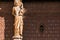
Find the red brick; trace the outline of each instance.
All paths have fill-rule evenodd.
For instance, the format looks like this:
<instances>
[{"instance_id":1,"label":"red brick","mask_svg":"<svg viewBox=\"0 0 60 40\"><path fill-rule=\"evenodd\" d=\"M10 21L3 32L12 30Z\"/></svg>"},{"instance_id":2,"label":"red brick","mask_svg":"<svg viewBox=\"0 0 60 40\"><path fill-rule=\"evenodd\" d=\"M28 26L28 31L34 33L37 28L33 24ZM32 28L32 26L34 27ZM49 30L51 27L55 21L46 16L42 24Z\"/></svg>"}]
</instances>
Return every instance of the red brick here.
<instances>
[{"instance_id":1,"label":"red brick","mask_svg":"<svg viewBox=\"0 0 60 40\"><path fill-rule=\"evenodd\" d=\"M59 30L60 30L60 3L59 2L44 2L44 3L24 3L24 6L27 9L27 12L24 14L25 18L24 18L24 32L23 32L23 36L24 36L23 40L59 40L60 39L60 31ZM2 34L0 34L1 35L0 40L3 40L3 37L2 36L4 36L5 40L12 40L12 36L13 36L13 22L14 22L14 18L11 13L12 12L12 6L13 6L13 3L2 3L0 4L1 6L0 7L3 9L1 10L0 14L1 13L0 16L4 17L4 20L5 20L5 24L3 23L4 21L3 21L3 18L0 18L0 21L2 19L1 23L2 22L2 24L4 24L3 27L1 25L0 30L4 30L5 31L5 33L4 32L1 32ZM39 30L39 28L41 24L44 24L44 30L43 33ZM5 27L5 30L4 30L4 27ZM7 8L9 8L7 9ZM7 10L5 11L5 10ZM5 26L4 26L5 25ZM2 38L2 39L1 39Z\"/></svg>"}]
</instances>

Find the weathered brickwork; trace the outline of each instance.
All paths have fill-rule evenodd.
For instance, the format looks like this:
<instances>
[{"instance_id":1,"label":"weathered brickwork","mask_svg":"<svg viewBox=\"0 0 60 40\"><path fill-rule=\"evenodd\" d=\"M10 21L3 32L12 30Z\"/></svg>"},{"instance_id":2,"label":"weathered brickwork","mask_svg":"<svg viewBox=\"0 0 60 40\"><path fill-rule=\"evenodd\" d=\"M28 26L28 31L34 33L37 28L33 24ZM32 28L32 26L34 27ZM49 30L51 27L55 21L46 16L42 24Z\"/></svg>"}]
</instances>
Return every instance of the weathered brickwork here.
<instances>
[{"instance_id":1,"label":"weathered brickwork","mask_svg":"<svg viewBox=\"0 0 60 40\"><path fill-rule=\"evenodd\" d=\"M23 32L24 30L23 35L24 36L23 40L60 40L60 3L58 2L42 2L44 3L40 2L42 3L24 3L24 7L25 7L27 11L24 15L24 29ZM14 19L11 13L12 5L11 4L13 3L2 3L0 4L1 6L0 7L2 7L2 10L0 10L0 13L3 13L1 14L0 15L1 17L2 15L5 19L5 29L4 32L5 30L4 34L6 34L4 36L5 40L12 40L13 32L13 21L14 23L13 19ZM42 33L40 30L40 26L42 23L44 27L44 31ZM4 5L5 5L5 6L4 7ZM7 10L7 8L8 8L8 9ZM6 10L6 11L5 12L5 10ZM1 30L1 29L0 28L0 30ZM0 33L0 35L1 35L1 34ZM3 38L3 37L2 36L2 38Z\"/></svg>"},{"instance_id":2,"label":"weathered brickwork","mask_svg":"<svg viewBox=\"0 0 60 40\"><path fill-rule=\"evenodd\" d=\"M4 17L0 17L0 40L4 40L4 34L5 24L4 20L5 22Z\"/></svg>"}]
</instances>

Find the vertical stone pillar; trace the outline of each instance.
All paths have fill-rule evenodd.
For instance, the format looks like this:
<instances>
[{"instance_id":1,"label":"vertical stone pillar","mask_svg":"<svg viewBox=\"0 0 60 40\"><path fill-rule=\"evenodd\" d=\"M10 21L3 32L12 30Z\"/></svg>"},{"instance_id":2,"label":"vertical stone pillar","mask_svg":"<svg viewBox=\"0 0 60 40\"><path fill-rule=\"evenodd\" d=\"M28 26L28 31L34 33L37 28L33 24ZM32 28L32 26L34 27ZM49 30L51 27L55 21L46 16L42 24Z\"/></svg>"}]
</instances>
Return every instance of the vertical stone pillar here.
<instances>
[{"instance_id":1,"label":"vertical stone pillar","mask_svg":"<svg viewBox=\"0 0 60 40\"><path fill-rule=\"evenodd\" d=\"M23 4L21 0L14 0L14 5L12 10L12 14L15 18L14 19L14 33L13 40L22 40L23 38L22 34L23 32L23 15L25 12L24 7L23 9Z\"/></svg>"}]
</instances>

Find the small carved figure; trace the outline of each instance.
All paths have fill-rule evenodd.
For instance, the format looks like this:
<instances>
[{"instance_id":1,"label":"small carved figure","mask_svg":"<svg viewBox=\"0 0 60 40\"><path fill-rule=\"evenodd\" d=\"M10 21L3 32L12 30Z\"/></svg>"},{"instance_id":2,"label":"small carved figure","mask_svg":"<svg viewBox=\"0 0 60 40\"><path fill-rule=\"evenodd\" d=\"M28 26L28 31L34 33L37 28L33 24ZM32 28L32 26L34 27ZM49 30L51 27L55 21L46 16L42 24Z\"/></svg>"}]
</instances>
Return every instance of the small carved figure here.
<instances>
[{"instance_id":1,"label":"small carved figure","mask_svg":"<svg viewBox=\"0 0 60 40\"><path fill-rule=\"evenodd\" d=\"M12 12L12 16L13 14L15 16L14 27L14 34L15 36L19 36L20 35L21 37L23 30L23 14L25 13L25 9L23 7L23 3L19 0L15 0L14 5Z\"/></svg>"}]
</instances>

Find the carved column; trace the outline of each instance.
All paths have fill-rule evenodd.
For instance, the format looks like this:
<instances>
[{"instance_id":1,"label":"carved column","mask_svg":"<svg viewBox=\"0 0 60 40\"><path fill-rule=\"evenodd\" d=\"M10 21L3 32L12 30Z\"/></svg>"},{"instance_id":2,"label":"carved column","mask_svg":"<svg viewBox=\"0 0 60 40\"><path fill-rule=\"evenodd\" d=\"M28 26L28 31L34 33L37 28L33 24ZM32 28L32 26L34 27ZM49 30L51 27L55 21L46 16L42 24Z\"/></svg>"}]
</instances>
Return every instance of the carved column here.
<instances>
[{"instance_id":1,"label":"carved column","mask_svg":"<svg viewBox=\"0 0 60 40\"><path fill-rule=\"evenodd\" d=\"M12 14L15 18L14 19L14 33L13 40L22 40L23 38L22 34L23 32L23 15L25 12L24 7L23 9L23 4L21 0L14 0L14 5L12 10Z\"/></svg>"}]
</instances>

